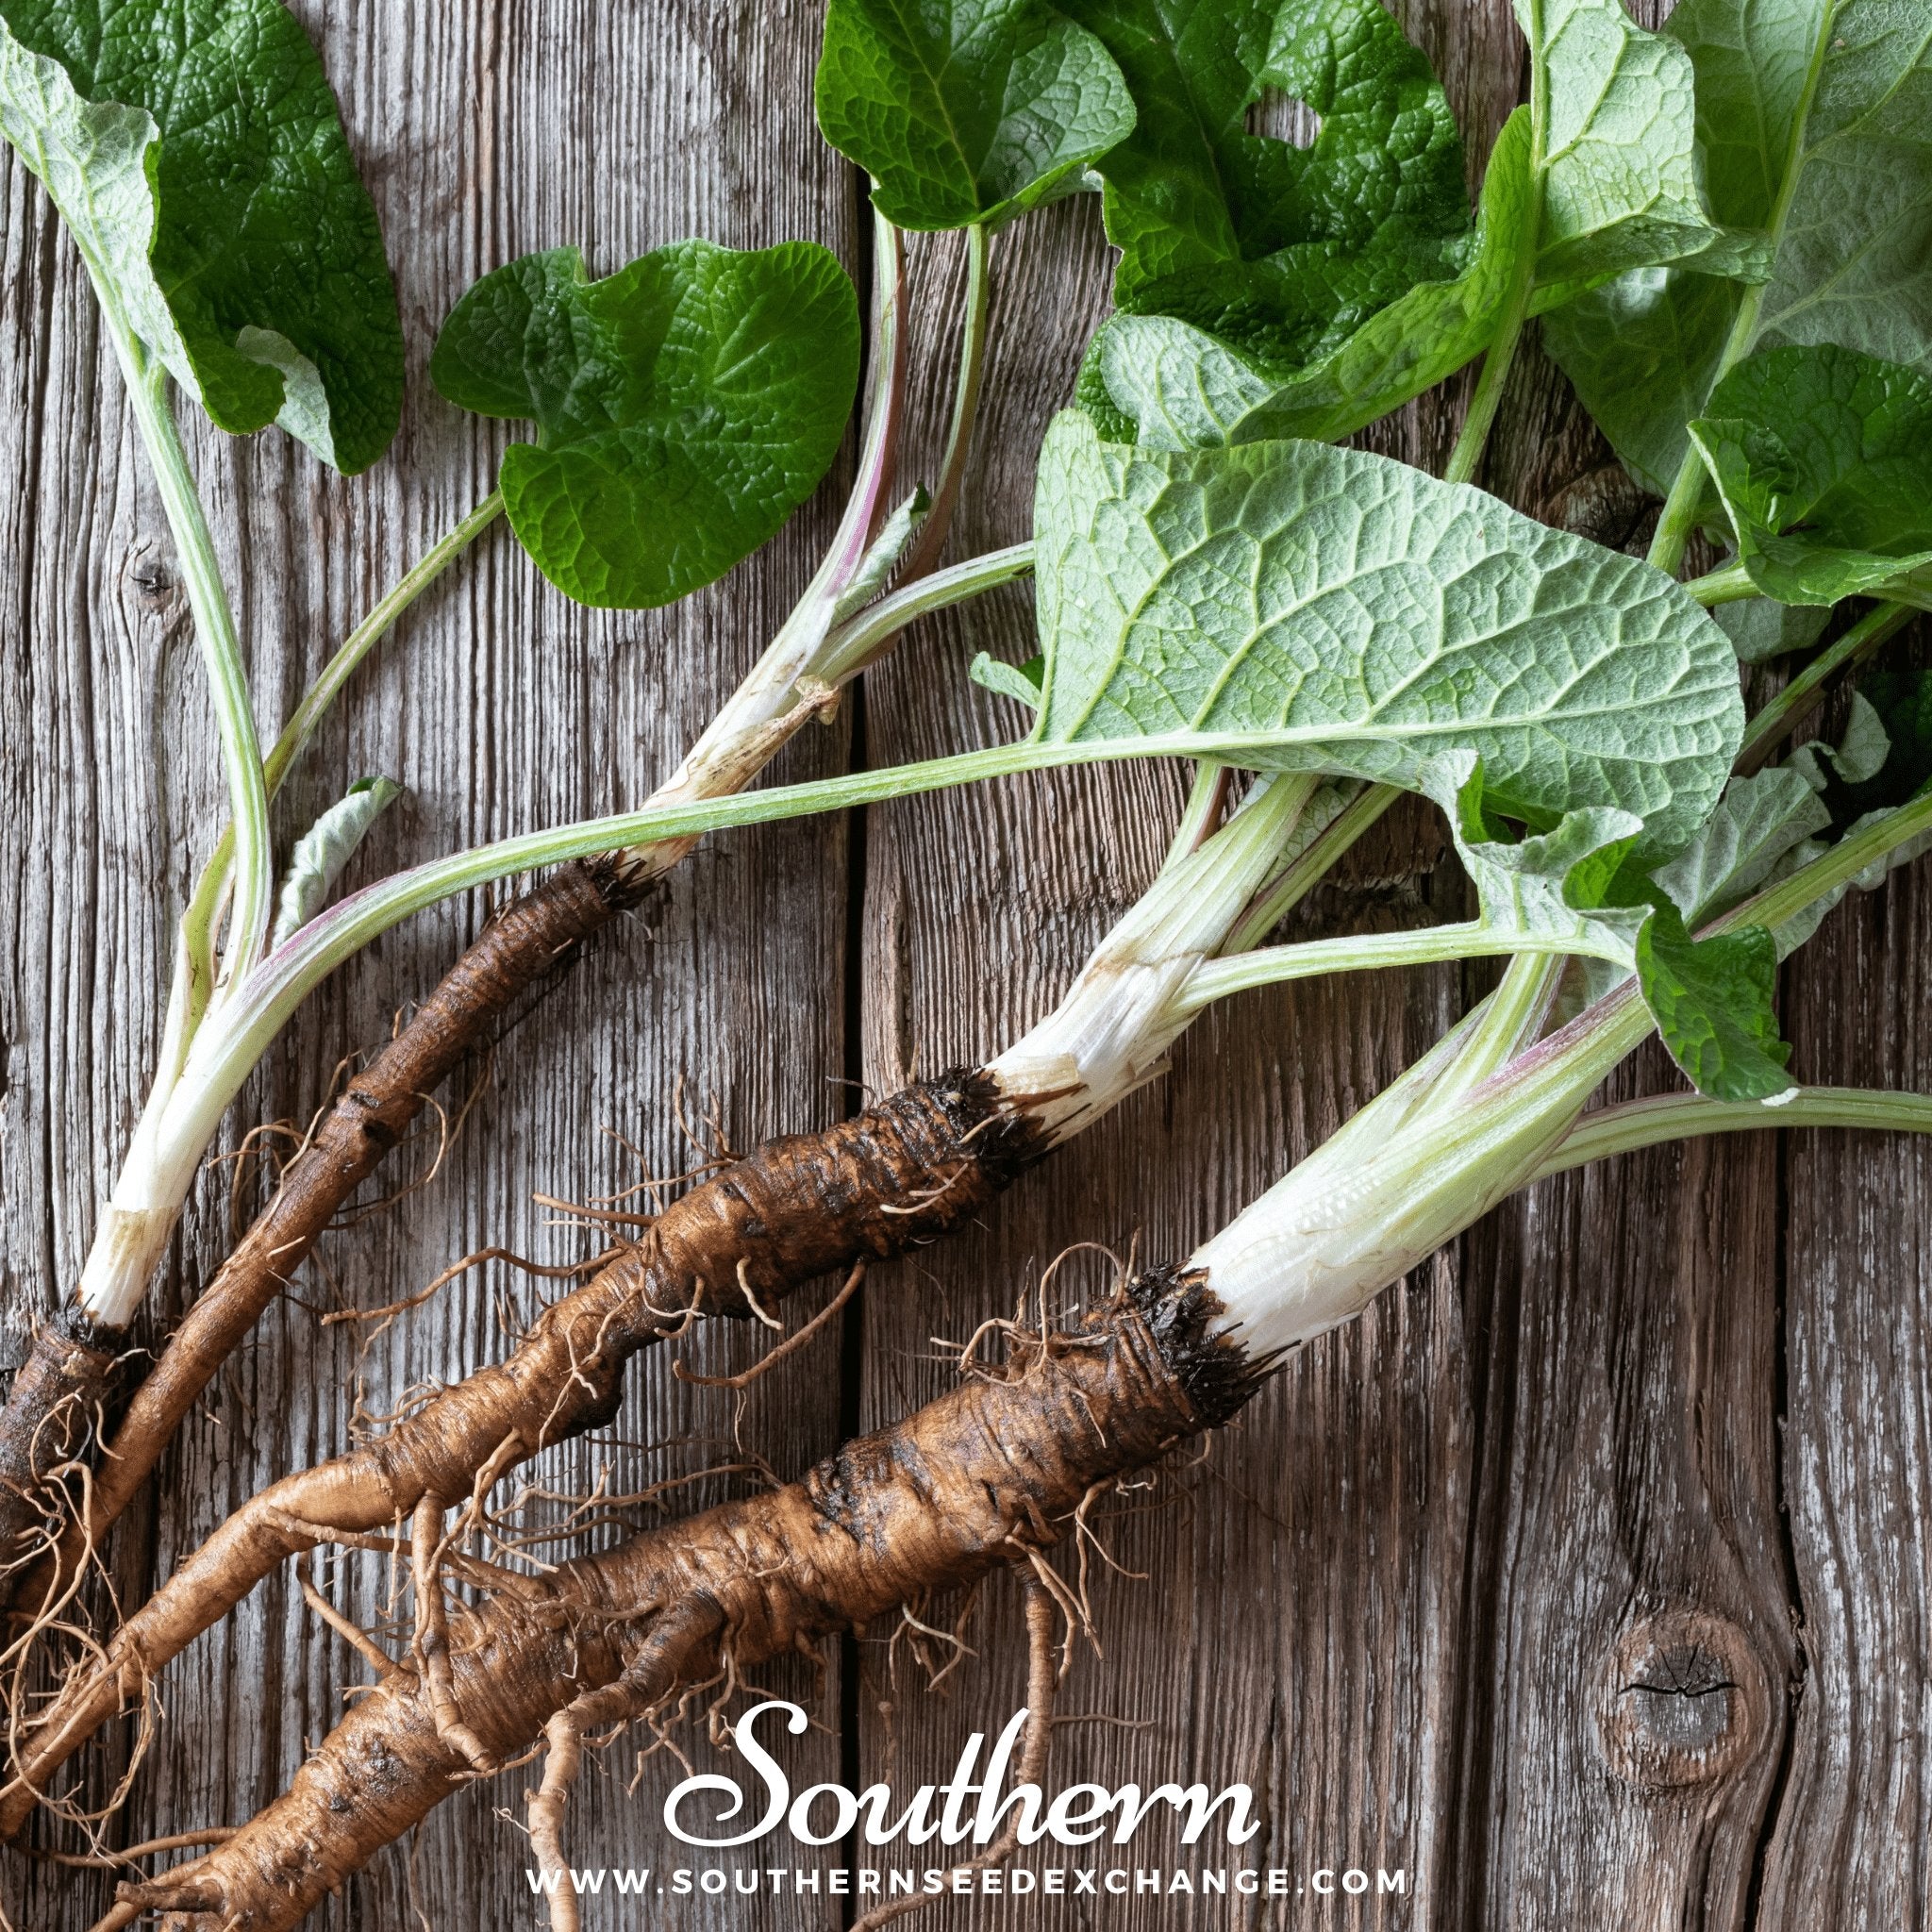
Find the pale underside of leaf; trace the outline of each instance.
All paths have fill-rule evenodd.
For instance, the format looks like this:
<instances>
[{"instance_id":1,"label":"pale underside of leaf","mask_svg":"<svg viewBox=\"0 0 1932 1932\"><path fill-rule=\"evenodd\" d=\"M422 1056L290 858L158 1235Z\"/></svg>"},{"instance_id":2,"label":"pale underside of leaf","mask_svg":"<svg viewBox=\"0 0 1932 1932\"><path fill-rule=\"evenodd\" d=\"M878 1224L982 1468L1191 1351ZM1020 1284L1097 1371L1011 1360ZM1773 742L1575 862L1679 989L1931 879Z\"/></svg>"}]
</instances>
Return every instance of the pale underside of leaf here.
<instances>
[{"instance_id":1,"label":"pale underside of leaf","mask_svg":"<svg viewBox=\"0 0 1932 1932\"><path fill-rule=\"evenodd\" d=\"M1697 107L1711 207L1720 221L1742 226L1773 224L1774 262L1748 341L1731 344L1740 357L1753 346L1831 342L1932 374L1932 22L1923 8L1888 0L1684 0L1664 29L1689 49L1697 75ZM1688 422L1704 411L1746 291L1740 281L1687 268L1640 271L1590 293L1548 318L1544 339L1622 457L1654 489L1666 490L1689 449Z\"/></svg>"},{"instance_id":2,"label":"pale underside of leaf","mask_svg":"<svg viewBox=\"0 0 1932 1932\"><path fill-rule=\"evenodd\" d=\"M1668 577L1635 560L1523 518L1476 490L1437 482L1399 462L1305 442L1167 454L1102 444L1086 418L1071 411L1054 425L1042 452L1036 511L1039 611L1048 665L1041 734L1050 741L1200 731L1270 746L1253 757L1279 768L1325 769L1420 789L1434 759L1463 749L1479 755L1497 808L1548 826L1577 807L1616 807L1645 820L1645 844L1660 855L1686 841L1715 800L1742 724L1734 658L1725 638Z\"/></svg>"},{"instance_id":3,"label":"pale underside of leaf","mask_svg":"<svg viewBox=\"0 0 1932 1932\"><path fill-rule=\"evenodd\" d=\"M358 781L343 798L321 815L297 842L280 892L272 943L278 946L302 928L325 904L342 871L383 811L402 793L402 788L389 778L377 776Z\"/></svg>"},{"instance_id":4,"label":"pale underside of leaf","mask_svg":"<svg viewBox=\"0 0 1932 1932\"><path fill-rule=\"evenodd\" d=\"M1762 275L1770 264L1762 240L1723 230L1707 209L1696 175L1694 84L1691 61L1681 45L1638 27L1616 0L1516 0L1518 18L1539 50L1545 69L1549 121L1542 174L1544 193L1537 276L1544 291L1533 307L1548 307L1591 283L1636 268L1696 259L1711 270Z\"/></svg>"}]
</instances>

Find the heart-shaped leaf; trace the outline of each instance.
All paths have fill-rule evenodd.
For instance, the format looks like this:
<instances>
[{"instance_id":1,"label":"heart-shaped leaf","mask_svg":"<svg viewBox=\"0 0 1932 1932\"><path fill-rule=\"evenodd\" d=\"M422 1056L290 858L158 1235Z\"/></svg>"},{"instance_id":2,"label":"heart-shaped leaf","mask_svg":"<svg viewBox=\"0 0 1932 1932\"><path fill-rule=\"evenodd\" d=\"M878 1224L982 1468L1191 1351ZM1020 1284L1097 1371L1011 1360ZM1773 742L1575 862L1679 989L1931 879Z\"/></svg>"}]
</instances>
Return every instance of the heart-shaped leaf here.
<instances>
[{"instance_id":1,"label":"heart-shaped leaf","mask_svg":"<svg viewBox=\"0 0 1932 1932\"><path fill-rule=\"evenodd\" d=\"M873 176L874 205L901 227L926 230L1003 224L1045 199L1132 131L1135 111L1120 72L1101 42L1042 0L831 0L815 86L817 115L824 138Z\"/></svg>"},{"instance_id":2,"label":"heart-shaped leaf","mask_svg":"<svg viewBox=\"0 0 1932 1932\"><path fill-rule=\"evenodd\" d=\"M713 580L769 539L816 487L837 454L853 402L859 364L858 307L849 277L825 249L802 242L744 253L692 240L660 249L593 283L574 247L527 256L478 280L445 323L430 364L435 386L449 401L485 415L535 422L539 441L511 444L499 478L510 525L539 568L565 593L593 607L641 608L664 604Z\"/></svg>"},{"instance_id":3,"label":"heart-shaped leaf","mask_svg":"<svg viewBox=\"0 0 1932 1932\"><path fill-rule=\"evenodd\" d=\"M275 0L0 0L0 129L44 183L75 237L111 318L133 332L223 429L246 434L275 421L345 475L364 468L387 448L399 422L404 359L394 294L375 209L358 177L322 65L298 22Z\"/></svg>"},{"instance_id":4,"label":"heart-shaped leaf","mask_svg":"<svg viewBox=\"0 0 1932 1932\"><path fill-rule=\"evenodd\" d=\"M1366 453L1296 441L1168 453L1102 443L1086 415L1069 410L1052 425L1041 456L1035 518L1038 615L1046 665L1039 735L1051 741L1207 733L1234 763L1344 773L1422 789L1436 759L1465 750L1481 758L1491 805L1544 829L1576 808L1615 807L1644 821L1643 854L1655 859L1683 844L1715 803L1743 725L1734 658L1726 639L1680 587L1651 566L1520 516L1489 495Z\"/></svg>"},{"instance_id":5,"label":"heart-shaped leaf","mask_svg":"<svg viewBox=\"0 0 1932 1932\"><path fill-rule=\"evenodd\" d=\"M1859 592L1922 605L1932 600L1932 382L1914 372L1836 345L1793 346L1760 352L1731 371L1714 390L1707 414L1690 426L1733 523L1740 559L1760 591L1788 604L1826 606Z\"/></svg>"}]
</instances>

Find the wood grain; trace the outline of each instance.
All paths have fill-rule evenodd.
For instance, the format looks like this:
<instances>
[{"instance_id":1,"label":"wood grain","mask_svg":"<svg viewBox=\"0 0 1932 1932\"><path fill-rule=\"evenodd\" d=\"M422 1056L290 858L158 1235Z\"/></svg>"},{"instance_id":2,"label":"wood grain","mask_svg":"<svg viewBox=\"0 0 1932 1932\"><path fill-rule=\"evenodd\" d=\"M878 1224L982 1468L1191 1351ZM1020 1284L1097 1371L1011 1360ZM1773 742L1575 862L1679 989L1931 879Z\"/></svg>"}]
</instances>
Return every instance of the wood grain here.
<instances>
[{"instance_id":1,"label":"wood grain","mask_svg":"<svg viewBox=\"0 0 1932 1932\"><path fill-rule=\"evenodd\" d=\"M924 1920L937 1926L1714 1927L1924 1924L1932 1369L1925 1345L1932 1150L1872 1139L1767 1135L1628 1159L1532 1191L1291 1367L1206 1457L1122 1500L1089 1550L1096 1637L1063 1688L1053 1781L1247 1780L1265 1813L1252 1865L1403 1870L1403 1896L952 1903ZM844 1111L853 1076L878 1088L997 1049L1039 1015L1151 874L1180 803L1174 772L1050 774L719 841L521 1016L470 1082L476 1101L430 1179L337 1236L208 1399L112 1555L116 1588L131 1596L269 1476L341 1447L352 1420L497 1353L532 1284L496 1268L468 1276L365 1352L321 1310L385 1302L486 1241L554 1260L596 1245L528 1198L602 1194L692 1164L676 1104L741 1141ZM384 215L412 350L410 405L392 458L346 486L280 441L193 435L267 722L381 588L487 488L496 436L439 404L421 375L437 321L474 275L525 249L578 241L596 273L686 232L745 245L808 234L861 266L858 187L810 125L818 6L541 0L425 8L304 1ZM7 1360L75 1273L155 1049L167 925L219 804L210 730L167 537L81 278L37 187L9 158L0 174L0 1279ZM1488 983L1444 971L1252 993L1196 1025L1167 1076L1019 1187L978 1231L874 1276L845 1327L734 1406L648 1365L609 1434L541 1466L557 1488L629 1490L749 1454L789 1476L847 1432L944 1387L949 1341L1011 1305L1075 1243L1177 1257L1367 1100ZM402 776L412 793L372 840L367 869L638 800L668 768L802 586L833 516L837 479L767 554L668 614L595 617L552 594L501 536L436 592L355 690L277 811L285 840L365 771ZM169 1674L163 1723L114 1842L241 1818L281 1784L363 1671L279 1576ZM1029 218L996 244L991 381L953 554L1024 535L1039 432L1064 398L1108 273L1095 207L1083 200ZM820 1718L790 1762L805 1777L918 1784L1021 1701L1018 1591L992 1588L966 1633L975 1653L931 1696L905 1633L871 1632L816 1685L803 1661L768 1678ZM1803 1075L1928 1088L1931 906L1923 867L1846 906L1787 974L1786 1008ZM780 777L958 750L1011 732L1008 708L964 678L974 652L1027 653L1029 598L1018 588L924 627L838 724L787 753ZM457 1797L318 1918L331 1926L529 1927L520 1794L534 1771ZM333 1077L476 928L470 904L407 925L324 990L243 1098L231 1127L308 1117ZM1612 543L1641 544L1643 512L1548 365L1527 354L1512 379L1485 480L1514 504ZM1297 934L1377 929L1457 916L1464 890L1429 814L1399 810L1296 917ZM1521 88L1507 0L1414 0L1403 17L1436 59L1478 158ZM675 1766L654 1762L633 1796L629 1746L589 1766L566 1834L585 1863L672 1863L658 1807ZM958 249L918 244L920 447L934 455ZM0 1897L16 1924L81 1932L103 1907L100 1877L8 1859ZM227 1168L207 1176L184 1229L162 1312L192 1297L224 1250ZM675 1925L813 1928L841 1921L833 1900L682 1900ZM1441 464L1468 384L1423 400L1373 440L1415 462ZM387 1579L365 1558L324 1570L332 1600L376 1623ZM1118 1859L1143 1868L1212 1863L1149 1827ZM1109 1259L1071 1254L1047 1292L1064 1303L1105 1284ZM742 1367L758 1338L722 1328L692 1342L700 1368ZM1624 1092L1671 1077L1654 1053L1619 1076ZM95 1793L118 1773L125 1739L87 1767ZM709 1501L744 1478L710 1477L675 1499ZM434 1132L401 1159L430 1175Z\"/></svg>"},{"instance_id":2,"label":"wood grain","mask_svg":"<svg viewBox=\"0 0 1932 1932\"><path fill-rule=\"evenodd\" d=\"M372 475L343 485L273 433L244 443L194 434L264 720L275 718L378 591L488 488L498 437L438 401L423 375L437 323L475 275L525 249L579 242L595 274L691 232L746 246L807 235L855 261L858 202L848 170L817 141L806 87L819 25L815 8L620 7L533 0L497 8L302 7L336 84L389 237L411 353L409 404L395 452ZM21 1329L72 1280L157 1042L156 985L168 921L214 818L212 741L164 529L75 262L35 185L8 159L2 343L12 429L0 439L10 641L0 675L5 762L4 1185L9 1316ZM533 1285L500 1269L467 1276L358 1358L352 1329L317 1326L322 1308L385 1302L488 1241L553 1260L599 1244L530 1203L530 1193L605 1194L640 1177L622 1134L661 1175L694 1164L674 1115L679 1082L693 1120L711 1105L734 1140L829 1122L842 1110L845 945L846 831L824 820L728 841L697 856L653 913L609 937L508 1031L462 1132L431 1183L339 1236L235 1363L160 1474L159 1531L116 1548L117 1582L130 1594L271 1476L342 1445L358 1366L369 1410L501 1351L498 1307L529 1310ZM837 513L838 477L764 556L668 613L598 616L569 606L500 533L389 646L295 779L277 821L285 839L365 771L404 778L411 795L372 841L363 873L512 831L635 805L671 767L802 589ZM122 1842L243 1816L281 1786L366 1670L319 1627L284 1574L187 1656L164 1684L166 1719L119 1830ZM489 1928L529 1924L523 1833L517 1776L448 1803L418 1843L381 1859L319 1923L345 1926L445 1924ZM476 927L480 903L413 921L326 988L241 1102L235 1124L308 1117L340 1058L375 1041ZM664 1361L642 1373L609 1436L546 1470L574 1488L608 1460L616 1491L732 1457L729 1410L672 1381ZM801 1467L837 1440L837 1378L774 1376L748 1403L744 1439L779 1468ZM658 1775L627 1799L628 1757L588 1774L571 1830L609 1856L656 1861ZM102 1885L9 1859L0 1889L18 1924L65 1931L93 1923ZM169 1297L191 1295L223 1252L226 1170L198 1191ZM372 1619L384 1578L373 1558L325 1572L333 1599ZM794 746L776 775L802 778L841 766L842 731ZM752 1341L732 1328L695 1345L700 1367L742 1366ZM387 1176L428 1172L434 1129ZM814 1738L802 1762L828 1775L837 1742ZM773 1681L808 1693L803 1663Z\"/></svg>"}]
</instances>

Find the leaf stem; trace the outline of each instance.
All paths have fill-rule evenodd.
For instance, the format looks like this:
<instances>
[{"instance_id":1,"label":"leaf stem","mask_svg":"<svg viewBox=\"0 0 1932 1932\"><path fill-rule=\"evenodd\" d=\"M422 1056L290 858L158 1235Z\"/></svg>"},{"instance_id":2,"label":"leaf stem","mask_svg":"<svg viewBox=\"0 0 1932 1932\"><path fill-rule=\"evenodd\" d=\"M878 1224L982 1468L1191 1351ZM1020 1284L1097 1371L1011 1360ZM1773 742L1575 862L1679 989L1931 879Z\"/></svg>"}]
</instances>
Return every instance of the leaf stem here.
<instances>
[{"instance_id":1,"label":"leaf stem","mask_svg":"<svg viewBox=\"0 0 1932 1932\"><path fill-rule=\"evenodd\" d=\"M1258 897L1231 935L1224 951L1228 958L1253 949L1312 891L1365 832L1374 824L1402 794L1399 788L1384 784L1361 786L1356 797Z\"/></svg>"},{"instance_id":2,"label":"leaf stem","mask_svg":"<svg viewBox=\"0 0 1932 1932\"><path fill-rule=\"evenodd\" d=\"M1034 566L1034 548L1029 541L970 558L904 585L848 621L828 639L816 674L827 684L841 683L876 659L895 636L917 617L958 603L1029 574Z\"/></svg>"},{"instance_id":3,"label":"leaf stem","mask_svg":"<svg viewBox=\"0 0 1932 1932\"><path fill-rule=\"evenodd\" d=\"M1818 858L1738 905L1701 931L1699 937L1749 925L1765 925L1774 931L1834 892L1847 887L1864 872L1932 828L1932 792L1927 792L1847 836Z\"/></svg>"},{"instance_id":4,"label":"leaf stem","mask_svg":"<svg viewBox=\"0 0 1932 1932\"><path fill-rule=\"evenodd\" d=\"M1198 760L1182 815L1160 869L1165 874L1190 857L1214 831L1228 795L1230 774L1228 767L1214 759Z\"/></svg>"},{"instance_id":5,"label":"leaf stem","mask_svg":"<svg viewBox=\"0 0 1932 1932\"><path fill-rule=\"evenodd\" d=\"M948 437L930 511L904 565L903 578L908 581L932 571L943 550L959 497L983 384L990 305L989 232L982 224L966 226L966 291L960 328L959 356Z\"/></svg>"},{"instance_id":6,"label":"leaf stem","mask_svg":"<svg viewBox=\"0 0 1932 1932\"><path fill-rule=\"evenodd\" d=\"M1537 1172L1539 1180L1592 1161L1685 1138L1714 1133L1796 1128L1830 1128L1932 1132L1932 1095L1832 1087L1800 1087L1779 1097L1775 1106L1761 1101L1722 1102L1692 1093L1674 1093L1603 1108L1586 1114Z\"/></svg>"},{"instance_id":7,"label":"leaf stem","mask_svg":"<svg viewBox=\"0 0 1932 1932\"><path fill-rule=\"evenodd\" d=\"M171 528L214 704L230 806L235 891L223 966L223 982L231 985L249 974L265 942L272 894L272 855L268 821L268 794L253 710L231 608L204 511L170 402L166 369L137 338L104 291L101 308L125 374L135 416L145 443ZM196 967L208 971L212 963L205 956Z\"/></svg>"},{"instance_id":8,"label":"leaf stem","mask_svg":"<svg viewBox=\"0 0 1932 1932\"><path fill-rule=\"evenodd\" d=\"M1909 607L1892 603L1875 606L1800 672L1752 720L1741 741L1735 767L1740 774L1756 770L1767 752L1804 723L1823 698L1823 687L1835 676L1866 661L1914 614Z\"/></svg>"},{"instance_id":9,"label":"leaf stem","mask_svg":"<svg viewBox=\"0 0 1932 1932\"><path fill-rule=\"evenodd\" d=\"M304 695L262 764L264 782L269 800L275 798L289 773L349 679L411 605L503 514L504 502L500 492L492 492L455 525L400 578L342 641ZM234 838L232 825L225 827L198 881L188 918L191 924L201 908L210 913L225 884Z\"/></svg>"},{"instance_id":10,"label":"leaf stem","mask_svg":"<svg viewBox=\"0 0 1932 1932\"><path fill-rule=\"evenodd\" d=\"M1687 592L1701 605L1707 608L1751 598L1758 594L1757 589L1742 563L1733 563L1688 582L1684 587Z\"/></svg>"},{"instance_id":11,"label":"leaf stem","mask_svg":"<svg viewBox=\"0 0 1932 1932\"><path fill-rule=\"evenodd\" d=\"M264 762L264 779L271 798L277 792L291 766L308 745L319 724L354 673L407 610L504 514L504 498L494 491L450 529L404 574L345 638L299 703Z\"/></svg>"},{"instance_id":12,"label":"leaf stem","mask_svg":"<svg viewBox=\"0 0 1932 1932\"><path fill-rule=\"evenodd\" d=\"M1508 375L1519 347L1536 281L1536 264L1543 209L1543 171L1547 150L1548 78L1542 53L1542 0L1528 0L1528 35L1531 56L1530 169L1531 188L1524 213L1518 258L1495 333L1487 353L1460 430L1444 467L1443 480L1454 483L1473 483L1477 475Z\"/></svg>"},{"instance_id":13,"label":"leaf stem","mask_svg":"<svg viewBox=\"0 0 1932 1932\"><path fill-rule=\"evenodd\" d=\"M1525 216L1521 253L1496 332L1489 347L1462 425L1443 469L1443 480L1453 483L1473 483L1478 474L1508 375L1520 345L1535 284L1535 262L1541 218L1541 144L1533 137L1533 188Z\"/></svg>"},{"instance_id":14,"label":"leaf stem","mask_svg":"<svg viewBox=\"0 0 1932 1932\"><path fill-rule=\"evenodd\" d=\"M1462 960L1466 958L1539 954L1566 958L1578 951L1575 940L1496 929L1478 920L1407 931L1344 937L1260 949L1224 957L1202 965L1189 984L1186 998L1192 1010L1241 991L1328 974Z\"/></svg>"},{"instance_id":15,"label":"leaf stem","mask_svg":"<svg viewBox=\"0 0 1932 1932\"><path fill-rule=\"evenodd\" d=\"M1535 1042L1570 958L1576 950L1575 944L1547 950L1536 944L1514 944L1507 949L1511 956L1495 991L1481 1009L1477 1025L1437 1091L1437 1099L1452 1099L1490 1078Z\"/></svg>"}]
</instances>

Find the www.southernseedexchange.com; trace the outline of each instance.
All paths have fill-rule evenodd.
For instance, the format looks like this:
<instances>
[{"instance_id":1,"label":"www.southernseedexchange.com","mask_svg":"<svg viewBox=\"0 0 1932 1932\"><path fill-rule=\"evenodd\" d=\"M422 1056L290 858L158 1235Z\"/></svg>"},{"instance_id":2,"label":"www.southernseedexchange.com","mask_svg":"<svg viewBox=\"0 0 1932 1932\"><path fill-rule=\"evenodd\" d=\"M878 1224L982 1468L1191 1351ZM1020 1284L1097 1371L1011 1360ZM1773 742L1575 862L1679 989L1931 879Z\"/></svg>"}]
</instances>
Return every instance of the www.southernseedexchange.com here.
<instances>
[{"instance_id":1,"label":"www.southernseedexchange.com","mask_svg":"<svg viewBox=\"0 0 1932 1932\"><path fill-rule=\"evenodd\" d=\"M530 1891L541 1896L570 1890L582 1896L694 1896L798 1894L883 1898L950 1893L965 1896L1236 1896L1302 1897L1409 1895L1407 1870L1318 1867L1302 1873L1289 1868L1236 1868L1051 1867L1038 1871L1022 1868L800 1868L737 1865L692 1868L598 1867L525 1872Z\"/></svg>"}]
</instances>

